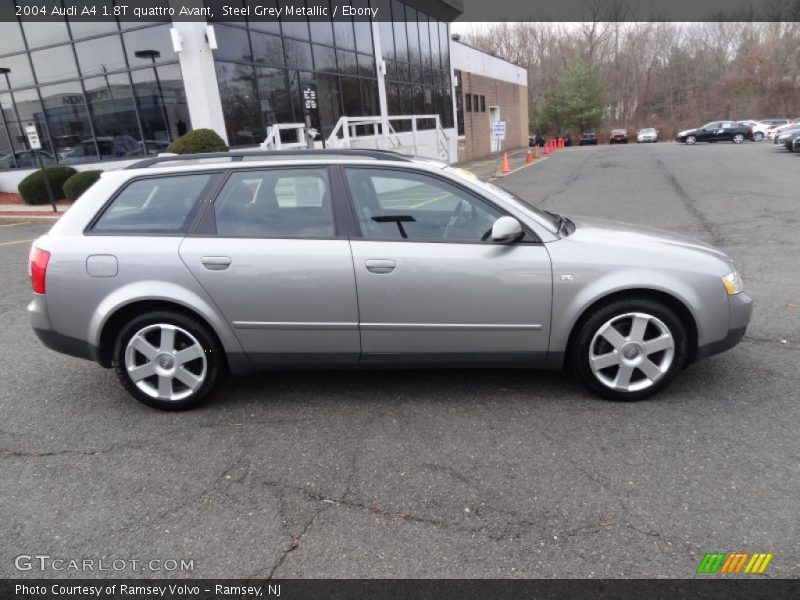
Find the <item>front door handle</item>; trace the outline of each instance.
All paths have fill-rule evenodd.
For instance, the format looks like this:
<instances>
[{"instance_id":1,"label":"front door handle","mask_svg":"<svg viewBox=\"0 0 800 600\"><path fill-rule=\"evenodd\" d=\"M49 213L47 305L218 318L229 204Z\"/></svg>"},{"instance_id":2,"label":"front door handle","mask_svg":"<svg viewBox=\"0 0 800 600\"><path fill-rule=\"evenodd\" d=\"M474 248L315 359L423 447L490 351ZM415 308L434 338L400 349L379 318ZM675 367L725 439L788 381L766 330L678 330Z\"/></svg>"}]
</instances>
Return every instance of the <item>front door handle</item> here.
<instances>
[{"instance_id":1,"label":"front door handle","mask_svg":"<svg viewBox=\"0 0 800 600\"><path fill-rule=\"evenodd\" d=\"M379 274L387 274L392 272L396 266L396 261L389 259L367 259L365 262L366 269L372 273Z\"/></svg>"},{"instance_id":2,"label":"front door handle","mask_svg":"<svg viewBox=\"0 0 800 600\"><path fill-rule=\"evenodd\" d=\"M224 270L228 268L232 262L230 257L224 256L206 256L201 258L201 262L206 269L215 271Z\"/></svg>"}]
</instances>

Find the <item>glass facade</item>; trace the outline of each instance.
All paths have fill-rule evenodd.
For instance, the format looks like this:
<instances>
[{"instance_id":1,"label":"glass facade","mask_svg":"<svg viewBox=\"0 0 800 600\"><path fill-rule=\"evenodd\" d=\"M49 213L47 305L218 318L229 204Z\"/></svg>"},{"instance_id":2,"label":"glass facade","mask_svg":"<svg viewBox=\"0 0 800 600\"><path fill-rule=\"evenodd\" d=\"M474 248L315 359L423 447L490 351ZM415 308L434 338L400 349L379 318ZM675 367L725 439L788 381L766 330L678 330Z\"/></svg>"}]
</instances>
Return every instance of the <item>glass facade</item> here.
<instances>
[{"instance_id":1,"label":"glass facade","mask_svg":"<svg viewBox=\"0 0 800 600\"><path fill-rule=\"evenodd\" d=\"M316 85L319 111L313 117L312 126L329 135L341 116L378 116L380 112L377 75L371 23L366 21L299 21L267 22L253 20L215 24L218 47L214 54L228 139L232 147L257 145L265 139L267 127L274 123L304 123L301 88L304 83ZM389 114L439 114L444 127L453 127L448 26L396 0L372 0L372 5L395 19L408 19L403 23L380 22L379 26L383 57L387 64L386 89ZM410 122L394 124L396 130L410 129ZM353 6L367 7L368 0L354 0ZM217 5L210 0L206 4Z\"/></svg>"},{"instance_id":2,"label":"glass facade","mask_svg":"<svg viewBox=\"0 0 800 600\"><path fill-rule=\"evenodd\" d=\"M318 108L311 125L321 131L323 136L329 135L341 116L367 116L380 115L371 23L355 21L297 21L267 22L254 20L214 24L218 47L214 56L229 144L233 147L258 145L265 139L267 126L277 123L303 123L305 119L301 91L303 85L310 83L317 87ZM295 132L283 132L285 142ZM352 4L367 6L366 0Z\"/></svg>"},{"instance_id":3,"label":"glass facade","mask_svg":"<svg viewBox=\"0 0 800 600\"><path fill-rule=\"evenodd\" d=\"M193 86L195 73L183 74L169 33L173 23L123 22L73 22L66 19L57 22L0 22L0 169L36 167L25 136L25 125L35 124L43 144L42 157L46 162L68 164L134 157L163 151L172 140L192 129L184 85ZM359 20L244 20L213 23L218 46L213 52L225 129L230 147L256 146L265 140L267 127L275 123L304 123L303 89L311 84L317 91L317 107L310 124L327 137L342 116L380 116L379 69L384 62L388 115L439 114L443 128L454 127L448 25L398 0L352 0L353 8L377 8L382 16L390 15L392 19L377 23L382 56L376 61L372 22ZM398 132L411 129L410 121L392 123ZM283 132L284 142L293 141L294 130ZM225 0L225 5L244 6L244 0ZM49 5L61 6L67 0L41 0ZM259 5L276 7L276 0L262 0ZM216 7L221 0L204 0L208 6ZM372 128L359 126L358 133L371 133Z\"/></svg>"},{"instance_id":4,"label":"glass facade","mask_svg":"<svg viewBox=\"0 0 800 600\"><path fill-rule=\"evenodd\" d=\"M32 123L38 128L44 162L68 164L132 157L163 151L171 141L191 128L178 58L172 47L168 25L137 22L70 22L62 21L32 23L0 22L0 169L36 167L28 148L24 127Z\"/></svg>"},{"instance_id":5,"label":"glass facade","mask_svg":"<svg viewBox=\"0 0 800 600\"><path fill-rule=\"evenodd\" d=\"M390 12L393 20L379 23L382 53L387 66L386 79L388 111L390 115L413 114L439 114L443 128L453 127L452 88L450 73L449 40L448 25L396 0L380 0L376 4L383 15Z\"/></svg>"}]
</instances>

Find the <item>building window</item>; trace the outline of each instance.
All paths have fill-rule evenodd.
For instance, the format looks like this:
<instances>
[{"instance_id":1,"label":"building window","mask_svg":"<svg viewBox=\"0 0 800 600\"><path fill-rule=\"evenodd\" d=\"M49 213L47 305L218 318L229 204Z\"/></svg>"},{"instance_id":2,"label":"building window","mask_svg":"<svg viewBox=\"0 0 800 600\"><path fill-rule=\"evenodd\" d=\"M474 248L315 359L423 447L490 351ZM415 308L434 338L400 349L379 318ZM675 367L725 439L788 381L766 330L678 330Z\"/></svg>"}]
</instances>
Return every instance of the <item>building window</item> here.
<instances>
[{"instance_id":1,"label":"building window","mask_svg":"<svg viewBox=\"0 0 800 600\"><path fill-rule=\"evenodd\" d=\"M457 132L458 136L465 136L464 112L463 89L462 75L461 71L455 71L456 83L455 91L456 97L456 114Z\"/></svg>"},{"instance_id":2,"label":"building window","mask_svg":"<svg viewBox=\"0 0 800 600\"><path fill-rule=\"evenodd\" d=\"M269 126L278 123L303 123L305 118L300 91L303 84L310 83L317 87L317 111L311 115L311 126L321 131L323 137L328 136L341 116L379 115L377 96L377 75L370 22L337 21L281 22L277 36L261 32L264 23L243 21L216 26L217 30L226 30L223 36L217 35L219 48L214 52L229 143L232 147L251 146L263 142ZM286 131L281 133L283 141L296 141L294 131ZM253 68L257 74L255 82L248 82ZM359 0L353 4L367 6L365 0Z\"/></svg>"},{"instance_id":3,"label":"building window","mask_svg":"<svg viewBox=\"0 0 800 600\"><path fill-rule=\"evenodd\" d=\"M472 95L470 94L466 94L465 97L466 111L468 112L472 112Z\"/></svg>"},{"instance_id":4,"label":"building window","mask_svg":"<svg viewBox=\"0 0 800 600\"><path fill-rule=\"evenodd\" d=\"M485 104L485 96L481 95L480 97L479 95L480 112L485 112L486 109Z\"/></svg>"},{"instance_id":5,"label":"building window","mask_svg":"<svg viewBox=\"0 0 800 600\"><path fill-rule=\"evenodd\" d=\"M0 76L0 153L0 169L31 167L26 158L30 154L24 129L31 122L37 127L42 144L45 162L73 163L125 158L164 151L169 142L191 129L178 59L170 40L169 24L123 23L123 32L118 22L67 22L60 21L27 23L9 22L0 24L0 68L10 69L6 76Z\"/></svg>"}]
</instances>

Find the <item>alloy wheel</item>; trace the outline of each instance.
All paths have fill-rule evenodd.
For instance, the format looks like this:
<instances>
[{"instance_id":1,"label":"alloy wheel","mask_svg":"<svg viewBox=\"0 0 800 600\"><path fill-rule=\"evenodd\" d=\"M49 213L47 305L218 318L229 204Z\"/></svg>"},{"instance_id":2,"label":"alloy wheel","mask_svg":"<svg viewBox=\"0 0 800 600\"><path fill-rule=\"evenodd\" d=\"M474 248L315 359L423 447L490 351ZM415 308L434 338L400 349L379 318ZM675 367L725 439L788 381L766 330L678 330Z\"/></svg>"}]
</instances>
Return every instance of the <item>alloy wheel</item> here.
<instances>
[{"instance_id":1,"label":"alloy wheel","mask_svg":"<svg viewBox=\"0 0 800 600\"><path fill-rule=\"evenodd\" d=\"M199 389L205 380L207 372L207 362L204 349L196 337L183 328L170 324L158 323L144 327L131 336L125 350L125 367L132 382L141 391L154 399L170 401L178 401L189 397Z\"/></svg>"},{"instance_id":2,"label":"alloy wheel","mask_svg":"<svg viewBox=\"0 0 800 600\"><path fill-rule=\"evenodd\" d=\"M671 332L663 321L652 315L641 312L632 312L616 316L604 323L596 332L589 346L589 366L596 379L605 386L615 391L632 392L644 390L654 385L670 370L675 354L675 341Z\"/></svg>"},{"instance_id":3,"label":"alloy wheel","mask_svg":"<svg viewBox=\"0 0 800 600\"><path fill-rule=\"evenodd\" d=\"M744 141L744 137L743 134L735 134L733 137L733 142L736 144L740 144Z\"/></svg>"},{"instance_id":4,"label":"alloy wheel","mask_svg":"<svg viewBox=\"0 0 800 600\"><path fill-rule=\"evenodd\" d=\"M689 145L694 145L696 142L696 137L694 136L688 136L685 141L686 144Z\"/></svg>"}]
</instances>

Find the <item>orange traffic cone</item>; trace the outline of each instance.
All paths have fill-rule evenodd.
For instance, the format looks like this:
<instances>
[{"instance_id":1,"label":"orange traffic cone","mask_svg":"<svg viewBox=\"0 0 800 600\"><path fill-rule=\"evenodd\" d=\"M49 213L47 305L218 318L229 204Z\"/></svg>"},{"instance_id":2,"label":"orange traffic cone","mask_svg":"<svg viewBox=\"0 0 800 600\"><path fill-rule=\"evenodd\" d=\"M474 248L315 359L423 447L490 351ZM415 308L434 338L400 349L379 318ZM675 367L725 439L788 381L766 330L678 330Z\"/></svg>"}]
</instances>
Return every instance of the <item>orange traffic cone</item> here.
<instances>
[{"instance_id":1,"label":"orange traffic cone","mask_svg":"<svg viewBox=\"0 0 800 600\"><path fill-rule=\"evenodd\" d=\"M544 146L543 149L543 153L544 155L548 155L550 152L550 146L548 141Z\"/></svg>"},{"instance_id":2,"label":"orange traffic cone","mask_svg":"<svg viewBox=\"0 0 800 600\"><path fill-rule=\"evenodd\" d=\"M565 142L564 138L559 138L559 148L564 148L565 146Z\"/></svg>"},{"instance_id":3,"label":"orange traffic cone","mask_svg":"<svg viewBox=\"0 0 800 600\"><path fill-rule=\"evenodd\" d=\"M538 146L534 146L533 153L533 157L534 159L538 159L539 158L538 151Z\"/></svg>"},{"instance_id":4,"label":"orange traffic cone","mask_svg":"<svg viewBox=\"0 0 800 600\"><path fill-rule=\"evenodd\" d=\"M532 162L532 155L530 150L528 150L526 154L525 164L531 164Z\"/></svg>"},{"instance_id":5,"label":"orange traffic cone","mask_svg":"<svg viewBox=\"0 0 800 600\"><path fill-rule=\"evenodd\" d=\"M500 172L502 173L506 173L510 172L510 169L508 159L508 154L504 152L503 158L501 163Z\"/></svg>"}]
</instances>

